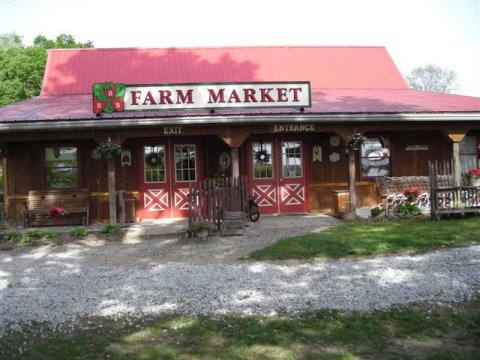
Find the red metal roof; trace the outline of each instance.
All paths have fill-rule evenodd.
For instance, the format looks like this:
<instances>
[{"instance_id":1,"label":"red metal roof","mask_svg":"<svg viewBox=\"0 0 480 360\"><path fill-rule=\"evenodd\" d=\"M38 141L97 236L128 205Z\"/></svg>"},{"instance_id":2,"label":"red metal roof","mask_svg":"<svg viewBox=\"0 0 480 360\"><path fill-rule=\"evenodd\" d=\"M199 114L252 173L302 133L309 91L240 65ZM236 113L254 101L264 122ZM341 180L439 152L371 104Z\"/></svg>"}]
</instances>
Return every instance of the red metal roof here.
<instances>
[{"instance_id":1,"label":"red metal roof","mask_svg":"<svg viewBox=\"0 0 480 360\"><path fill-rule=\"evenodd\" d=\"M451 113L480 112L480 98L438 93L431 93L408 89L404 90L317 90L312 92L312 108L306 108L303 114L307 116L330 114L370 114L437 113ZM207 111L196 110L192 111L141 111L105 114L100 119L92 112L91 95L75 95L40 96L17 104L8 105L0 109L0 123L32 121L63 120L84 120L88 119L101 121L109 119L128 118L140 119L145 118L189 117L210 116L215 123L215 117L235 115L299 114L299 110L286 108L276 109L237 109L216 111L212 117Z\"/></svg>"},{"instance_id":2,"label":"red metal roof","mask_svg":"<svg viewBox=\"0 0 480 360\"><path fill-rule=\"evenodd\" d=\"M50 49L41 95L90 94L92 83L112 81L117 83L138 84L255 81L310 81L313 89L407 89L408 86L384 47L224 47L218 48L120 49Z\"/></svg>"}]
</instances>

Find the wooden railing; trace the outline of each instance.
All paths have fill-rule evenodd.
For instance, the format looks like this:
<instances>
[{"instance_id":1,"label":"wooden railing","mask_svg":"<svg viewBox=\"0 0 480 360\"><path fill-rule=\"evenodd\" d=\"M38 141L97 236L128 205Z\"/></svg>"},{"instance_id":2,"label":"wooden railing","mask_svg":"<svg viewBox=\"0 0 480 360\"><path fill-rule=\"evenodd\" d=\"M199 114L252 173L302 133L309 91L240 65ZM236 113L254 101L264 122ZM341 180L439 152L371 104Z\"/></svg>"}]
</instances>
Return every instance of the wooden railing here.
<instances>
[{"instance_id":1,"label":"wooden railing","mask_svg":"<svg viewBox=\"0 0 480 360\"><path fill-rule=\"evenodd\" d=\"M189 224L200 221L206 221L214 225L219 229L223 218L224 211L236 211L247 212L248 204L246 176L243 175L237 178L231 178L209 179L192 183L189 189L189 212L188 216Z\"/></svg>"}]
</instances>

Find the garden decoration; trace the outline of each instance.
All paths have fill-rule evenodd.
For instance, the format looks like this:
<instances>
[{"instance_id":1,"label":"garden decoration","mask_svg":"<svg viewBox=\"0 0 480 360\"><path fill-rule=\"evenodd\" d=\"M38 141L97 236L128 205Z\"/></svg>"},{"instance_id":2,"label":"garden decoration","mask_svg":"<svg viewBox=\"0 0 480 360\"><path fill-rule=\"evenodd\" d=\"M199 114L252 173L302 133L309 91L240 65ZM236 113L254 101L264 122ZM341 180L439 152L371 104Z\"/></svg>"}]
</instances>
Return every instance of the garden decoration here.
<instances>
[{"instance_id":1,"label":"garden decoration","mask_svg":"<svg viewBox=\"0 0 480 360\"><path fill-rule=\"evenodd\" d=\"M348 137L345 143L345 148L351 150L359 150L363 144L367 143L368 141L367 137L360 133L354 133Z\"/></svg>"},{"instance_id":2,"label":"garden decoration","mask_svg":"<svg viewBox=\"0 0 480 360\"><path fill-rule=\"evenodd\" d=\"M417 187L411 187L413 188L408 188L404 189L403 194L405 197L407 202L415 202L421 193L420 189Z\"/></svg>"},{"instance_id":3,"label":"garden decoration","mask_svg":"<svg viewBox=\"0 0 480 360\"><path fill-rule=\"evenodd\" d=\"M259 164L264 164L269 162L270 160L270 155L265 148L264 150L262 144L260 150L256 151L254 155L256 163Z\"/></svg>"},{"instance_id":4,"label":"garden decoration","mask_svg":"<svg viewBox=\"0 0 480 360\"><path fill-rule=\"evenodd\" d=\"M49 209L49 214L51 219L53 223L58 223L60 222L62 217L68 214L68 213L63 206L56 206Z\"/></svg>"},{"instance_id":5,"label":"garden decoration","mask_svg":"<svg viewBox=\"0 0 480 360\"><path fill-rule=\"evenodd\" d=\"M480 187L480 169L474 168L470 168L465 176L465 177L467 185L476 187Z\"/></svg>"},{"instance_id":6,"label":"garden decoration","mask_svg":"<svg viewBox=\"0 0 480 360\"><path fill-rule=\"evenodd\" d=\"M113 142L109 136L106 141L99 144L94 150L95 154L100 154L102 158L103 157L109 159L114 157L120 155L122 150L121 146Z\"/></svg>"}]
</instances>

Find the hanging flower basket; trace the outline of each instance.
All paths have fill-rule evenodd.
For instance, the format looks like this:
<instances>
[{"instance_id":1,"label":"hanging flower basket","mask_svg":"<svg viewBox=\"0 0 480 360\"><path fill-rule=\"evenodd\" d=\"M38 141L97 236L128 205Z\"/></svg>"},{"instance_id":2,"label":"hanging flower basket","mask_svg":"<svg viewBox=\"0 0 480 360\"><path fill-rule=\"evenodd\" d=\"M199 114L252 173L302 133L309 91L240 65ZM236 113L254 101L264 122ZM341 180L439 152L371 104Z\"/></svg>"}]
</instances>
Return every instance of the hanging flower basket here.
<instances>
[{"instance_id":1,"label":"hanging flower basket","mask_svg":"<svg viewBox=\"0 0 480 360\"><path fill-rule=\"evenodd\" d=\"M107 141L103 142L100 144L94 149L95 153L100 154L102 158L103 157L108 159L120 155L122 150L120 146L112 141L110 137L108 137Z\"/></svg>"},{"instance_id":2,"label":"hanging flower basket","mask_svg":"<svg viewBox=\"0 0 480 360\"><path fill-rule=\"evenodd\" d=\"M360 133L355 133L348 137L345 143L345 147L346 149L355 150L359 150L364 143L365 145L368 141L367 137Z\"/></svg>"}]
</instances>

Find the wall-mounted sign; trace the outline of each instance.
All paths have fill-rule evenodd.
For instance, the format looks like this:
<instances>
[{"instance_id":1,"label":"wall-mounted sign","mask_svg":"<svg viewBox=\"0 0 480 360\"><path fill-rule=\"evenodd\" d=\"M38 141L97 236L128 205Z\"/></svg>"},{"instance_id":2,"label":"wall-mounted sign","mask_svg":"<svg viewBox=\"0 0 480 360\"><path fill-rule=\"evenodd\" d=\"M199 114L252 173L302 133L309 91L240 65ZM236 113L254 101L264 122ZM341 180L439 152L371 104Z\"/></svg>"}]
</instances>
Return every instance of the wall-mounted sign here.
<instances>
[{"instance_id":1,"label":"wall-mounted sign","mask_svg":"<svg viewBox=\"0 0 480 360\"><path fill-rule=\"evenodd\" d=\"M315 131L315 125L313 124L289 124L285 125L274 125L273 128L273 132L311 132Z\"/></svg>"},{"instance_id":2,"label":"wall-mounted sign","mask_svg":"<svg viewBox=\"0 0 480 360\"><path fill-rule=\"evenodd\" d=\"M340 154L336 152L334 152L330 154L329 157L330 162L338 162L340 159Z\"/></svg>"},{"instance_id":3,"label":"wall-mounted sign","mask_svg":"<svg viewBox=\"0 0 480 360\"><path fill-rule=\"evenodd\" d=\"M407 151L425 151L429 150L429 149L428 145L407 145L405 149Z\"/></svg>"},{"instance_id":4,"label":"wall-mounted sign","mask_svg":"<svg viewBox=\"0 0 480 360\"><path fill-rule=\"evenodd\" d=\"M121 153L121 166L131 166L131 150L122 150Z\"/></svg>"},{"instance_id":5,"label":"wall-mounted sign","mask_svg":"<svg viewBox=\"0 0 480 360\"><path fill-rule=\"evenodd\" d=\"M166 126L168 127L164 127L164 131L162 132L166 135L181 134L182 134L182 127L176 126Z\"/></svg>"},{"instance_id":6,"label":"wall-mounted sign","mask_svg":"<svg viewBox=\"0 0 480 360\"><path fill-rule=\"evenodd\" d=\"M340 140L339 136L333 135L334 136L330 136L329 141L330 145L333 146L338 146L340 144Z\"/></svg>"},{"instance_id":7,"label":"wall-mounted sign","mask_svg":"<svg viewBox=\"0 0 480 360\"><path fill-rule=\"evenodd\" d=\"M92 85L93 99L93 113L99 113L104 112L111 113L115 111L156 110L220 109L233 108L272 108L287 107L302 108L311 107L310 82L302 81L300 82L288 82L214 83L183 84L143 85L132 85L109 83L96 83Z\"/></svg>"},{"instance_id":8,"label":"wall-mounted sign","mask_svg":"<svg viewBox=\"0 0 480 360\"><path fill-rule=\"evenodd\" d=\"M321 146L317 145L314 145L312 149L312 161L315 162L315 161L322 162L322 150Z\"/></svg>"}]
</instances>

